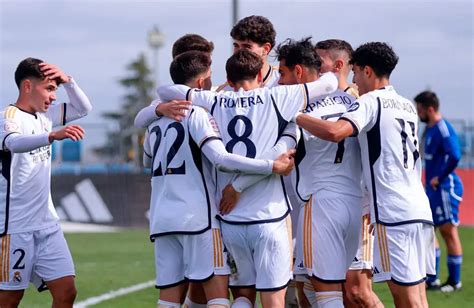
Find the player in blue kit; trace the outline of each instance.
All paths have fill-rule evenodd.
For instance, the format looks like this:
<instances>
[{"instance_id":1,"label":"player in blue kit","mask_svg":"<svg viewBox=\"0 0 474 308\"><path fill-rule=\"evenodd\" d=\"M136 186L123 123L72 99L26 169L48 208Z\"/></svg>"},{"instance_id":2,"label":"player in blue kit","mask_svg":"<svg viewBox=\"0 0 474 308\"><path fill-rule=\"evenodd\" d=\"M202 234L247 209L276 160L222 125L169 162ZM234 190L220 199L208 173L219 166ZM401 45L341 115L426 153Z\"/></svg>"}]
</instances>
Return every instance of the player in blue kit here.
<instances>
[{"instance_id":1,"label":"player in blue kit","mask_svg":"<svg viewBox=\"0 0 474 308\"><path fill-rule=\"evenodd\" d=\"M430 91L424 91L416 96L414 100L417 104L418 114L421 121L427 124L425 139L424 154L426 178L426 192L429 200L435 226L439 229L447 247L448 255L447 262L449 275L446 283L440 286L439 273L439 267L441 250L436 242L436 276L428 278L427 283L427 289L439 289L443 292L452 292L460 289L462 285L461 280L462 248L457 229L459 222L459 206L463 193L463 185L455 170L461 158L461 152L457 135L451 124L443 118L439 110L439 100L435 93Z\"/></svg>"}]
</instances>

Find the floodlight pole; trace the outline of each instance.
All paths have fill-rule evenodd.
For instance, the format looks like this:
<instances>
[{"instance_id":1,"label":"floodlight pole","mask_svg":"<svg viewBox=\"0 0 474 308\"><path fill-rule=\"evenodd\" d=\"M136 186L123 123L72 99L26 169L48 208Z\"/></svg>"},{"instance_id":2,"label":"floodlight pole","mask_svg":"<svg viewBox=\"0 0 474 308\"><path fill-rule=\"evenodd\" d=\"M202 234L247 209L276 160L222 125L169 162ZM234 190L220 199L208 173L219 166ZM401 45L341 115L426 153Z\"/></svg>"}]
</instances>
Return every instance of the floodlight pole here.
<instances>
[{"instance_id":1,"label":"floodlight pole","mask_svg":"<svg viewBox=\"0 0 474 308\"><path fill-rule=\"evenodd\" d=\"M148 32L148 43L153 52L153 71L156 85L158 85L159 81L159 77L158 64L159 60L158 53L159 49L164 46L165 41L165 37L164 35L155 24L152 29Z\"/></svg>"}]
</instances>

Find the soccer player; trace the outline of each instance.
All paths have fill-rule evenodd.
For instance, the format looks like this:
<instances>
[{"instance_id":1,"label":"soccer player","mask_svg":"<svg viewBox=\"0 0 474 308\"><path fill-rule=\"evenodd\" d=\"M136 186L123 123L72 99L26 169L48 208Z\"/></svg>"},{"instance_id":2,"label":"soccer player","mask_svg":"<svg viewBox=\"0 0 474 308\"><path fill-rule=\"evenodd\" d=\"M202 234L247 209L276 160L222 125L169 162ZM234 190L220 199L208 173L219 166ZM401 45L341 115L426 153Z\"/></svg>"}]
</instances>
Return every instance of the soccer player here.
<instances>
[{"instance_id":1,"label":"soccer player","mask_svg":"<svg viewBox=\"0 0 474 308\"><path fill-rule=\"evenodd\" d=\"M284 154L272 164L266 160L254 160L234 154L229 154L220 140L219 132L211 116L201 107L193 107L181 123L166 117L156 121L149 126L144 145L144 165L152 167L152 189L150 229L151 238L155 243L155 249L157 276L157 287L161 289L159 307L180 307L180 301L186 289L185 279L195 282L202 281L208 302L208 307L228 307L227 273L229 273L218 226L215 217L217 208L214 203L215 186L209 161L223 171L270 174L272 170L277 173L284 174L288 173L293 165L290 154ZM201 78L209 79L211 61L208 52L190 51L179 55L171 62L170 71L174 83L196 86Z\"/></svg>"},{"instance_id":2,"label":"soccer player","mask_svg":"<svg viewBox=\"0 0 474 308\"><path fill-rule=\"evenodd\" d=\"M373 245L373 234L369 233L370 217L370 202L367 190L364 185L363 193L362 216L362 228L359 237L359 246L357 252L346 276L346 281L343 288L344 302L346 307L359 307L359 305L366 307L375 307L380 301L372 289ZM344 40L334 39L319 41L315 46L316 51L322 60L321 71L323 73L331 71L338 74L339 85L338 88L350 95L355 99L359 97L358 90L348 83L348 77L352 67L350 61L353 50L350 44Z\"/></svg>"},{"instance_id":3,"label":"soccer player","mask_svg":"<svg viewBox=\"0 0 474 308\"><path fill-rule=\"evenodd\" d=\"M232 29L230 33L233 40L234 53L243 49L251 51L259 56L263 63L262 68L259 74L261 75L261 87L266 87L270 88L277 85L279 77L278 68L269 64L268 59L269 54L275 45L276 30L275 31L272 23L266 18L262 16L253 15L244 18L237 22ZM232 87L227 82L216 88L218 92L223 90L228 91L233 91Z\"/></svg>"},{"instance_id":4,"label":"soccer player","mask_svg":"<svg viewBox=\"0 0 474 308\"><path fill-rule=\"evenodd\" d=\"M239 50L227 60L226 70L229 83L236 91L216 93L209 91L194 90L184 86L167 86L158 88L158 93L163 100L188 98L195 104L210 110L222 132L222 138L228 151L249 157L257 157L274 145L291 117L307 103L307 99L334 91L337 86L337 78L332 74L326 74L317 81L308 84L271 88L260 88L261 80L258 76L262 66L261 59L255 53L245 50ZM225 245L235 261L237 273L231 276L230 284L236 300L232 306L239 307L252 307L255 301L256 291L261 291L260 297L264 307L283 307L286 286L291 278L292 257L291 252L292 240L287 218L291 209L286 198L281 178L277 176L270 176L243 191L235 208L221 209L219 216ZM218 184L218 195L233 177L221 173L217 176Z\"/></svg>"},{"instance_id":5,"label":"soccer player","mask_svg":"<svg viewBox=\"0 0 474 308\"><path fill-rule=\"evenodd\" d=\"M72 258L60 226L50 195L51 151L50 144L56 140L70 139L76 141L83 138L84 130L78 125L68 125L53 132L52 127L63 125L88 114L92 108L88 98L73 79L56 66L33 58L27 58L20 62L15 72L15 80L19 90L19 96L15 104L8 106L0 115L0 129L2 173L0 180L0 198L2 205L0 209L0 234L2 262L0 264L0 307L17 307L30 281L37 276L43 280L52 294L52 307L72 307L76 294L74 278L75 274ZM69 98L70 103L52 104L56 99L56 91L62 83Z\"/></svg>"},{"instance_id":6,"label":"soccer player","mask_svg":"<svg viewBox=\"0 0 474 308\"><path fill-rule=\"evenodd\" d=\"M424 281L427 274L434 274L434 238L433 225L428 200L421 184L421 163L418 150L417 129L417 113L413 103L398 94L390 83L389 78L398 61L398 57L389 45L379 42L372 42L361 45L353 54L351 61L353 65L354 81L358 87L361 96L338 121L333 122L316 119L306 114L299 114L296 118L297 124L319 138L330 141L339 142L350 136L358 136L360 144L364 178L371 197L371 221L375 229L374 266L374 281L386 281L389 287L397 307L428 307Z\"/></svg>"},{"instance_id":7,"label":"soccer player","mask_svg":"<svg viewBox=\"0 0 474 308\"><path fill-rule=\"evenodd\" d=\"M448 255L447 261L448 273L448 280L441 287L438 277L441 251L436 240L436 276L430 277L427 281L427 289L439 289L443 292L452 292L460 289L462 285L461 280L462 248L457 229L459 222L458 212L463 193L463 185L455 170L461 158L461 152L456 132L450 123L443 118L439 110L439 100L436 94L430 91L424 91L415 97L419 117L422 122L427 123L425 136L424 155L425 165L426 191L430 204L435 227L439 229L446 244Z\"/></svg>"},{"instance_id":8,"label":"soccer player","mask_svg":"<svg viewBox=\"0 0 474 308\"><path fill-rule=\"evenodd\" d=\"M342 306L342 284L345 280L346 273L356 253L361 224L361 220L353 218L361 215L362 205L360 149L356 138L348 138L338 143L329 142L316 138L303 130L297 150L297 173L296 186L297 194L305 203L303 217L299 222L302 226L302 233L297 239L301 247L296 263L295 273L310 275L316 294L316 300L319 307ZM280 84L294 84L317 80L321 67L321 61L309 38L296 42L290 40L278 46L276 53L280 62ZM332 93L310 100L304 112L313 117L334 121L347 110L355 98L342 91L339 84L339 89ZM338 69L339 79L346 79L349 71L346 63ZM313 304L315 299L308 298ZM300 291L303 284L299 283Z\"/></svg>"},{"instance_id":9,"label":"soccer player","mask_svg":"<svg viewBox=\"0 0 474 308\"><path fill-rule=\"evenodd\" d=\"M134 125L139 128L145 128L154 121L165 114L167 114L178 120L184 118L185 112L189 107L190 103L186 101L173 101L157 104L161 101L157 98L148 106L138 112L135 118ZM175 41L172 48L172 57L174 58L180 54L189 51L199 51L211 54L214 49L214 43L197 34L186 34ZM209 80L200 80L198 86L199 88L210 89L212 83L209 76Z\"/></svg>"}]
</instances>

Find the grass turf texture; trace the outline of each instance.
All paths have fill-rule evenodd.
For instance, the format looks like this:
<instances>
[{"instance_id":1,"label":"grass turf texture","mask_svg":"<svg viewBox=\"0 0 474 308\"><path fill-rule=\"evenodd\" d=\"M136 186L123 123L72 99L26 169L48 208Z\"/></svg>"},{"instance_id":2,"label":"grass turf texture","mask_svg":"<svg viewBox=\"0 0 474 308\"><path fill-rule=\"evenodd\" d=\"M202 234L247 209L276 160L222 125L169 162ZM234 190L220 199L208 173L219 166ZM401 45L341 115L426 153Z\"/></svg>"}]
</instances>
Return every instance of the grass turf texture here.
<instances>
[{"instance_id":1,"label":"grass turf texture","mask_svg":"<svg viewBox=\"0 0 474 308\"><path fill-rule=\"evenodd\" d=\"M76 303L91 297L100 295L109 291L115 290L154 279L155 273L153 257L153 245L148 239L147 231L134 230L115 233L89 234L70 234L66 235L75 262L77 278L76 282L78 293ZM474 302L474 242L470 240L474 235L474 228L459 228L464 251L464 260L462 272L463 290L448 295L437 292L428 292L429 307L471 307ZM143 290L115 298L98 304L93 307L155 307L159 291L152 287ZM26 292L20 307L51 307L51 298L49 292L39 293L31 286ZM386 307L394 307L388 288L385 284L375 284L374 289ZM446 269L446 254L443 246L443 252L441 262L441 280L443 283L447 276Z\"/></svg>"}]
</instances>

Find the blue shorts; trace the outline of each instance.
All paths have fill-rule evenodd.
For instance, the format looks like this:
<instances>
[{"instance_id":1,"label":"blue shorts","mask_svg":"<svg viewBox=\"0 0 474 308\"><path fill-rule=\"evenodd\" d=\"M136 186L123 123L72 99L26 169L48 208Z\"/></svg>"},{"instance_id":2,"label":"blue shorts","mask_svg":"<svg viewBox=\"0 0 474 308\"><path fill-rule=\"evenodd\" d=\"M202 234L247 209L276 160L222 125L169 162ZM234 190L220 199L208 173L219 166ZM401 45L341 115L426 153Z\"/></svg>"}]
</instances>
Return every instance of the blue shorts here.
<instances>
[{"instance_id":1,"label":"blue shorts","mask_svg":"<svg viewBox=\"0 0 474 308\"><path fill-rule=\"evenodd\" d=\"M459 205L462 200L463 189L462 185L447 189L440 187L435 191L431 189L427 190L427 196L428 196L432 213L434 225L438 226L442 225L446 223L451 223L455 225L459 225Z\"/></svg>"}]
</instances>

